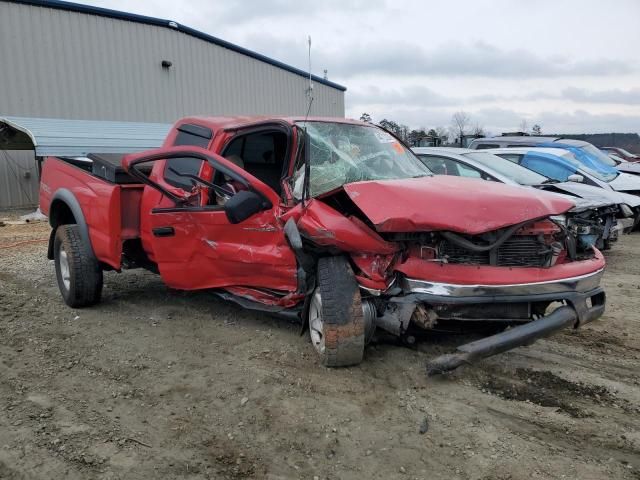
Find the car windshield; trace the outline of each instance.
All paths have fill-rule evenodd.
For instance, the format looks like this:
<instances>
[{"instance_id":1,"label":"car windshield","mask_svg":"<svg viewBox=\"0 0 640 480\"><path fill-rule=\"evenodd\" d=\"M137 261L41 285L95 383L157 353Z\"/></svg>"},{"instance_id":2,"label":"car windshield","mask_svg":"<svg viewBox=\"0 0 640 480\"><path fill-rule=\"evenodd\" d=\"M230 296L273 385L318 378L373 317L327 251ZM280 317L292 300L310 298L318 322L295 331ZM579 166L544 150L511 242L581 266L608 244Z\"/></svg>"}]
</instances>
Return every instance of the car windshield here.
<instances>
[{"instance_id":1,"label":"car windshield","mask_svg":"<svg viewBox=\"0 0 640 480\"><path fill-rule=\"evenodd\" d=\"M578 158L575 153L569 150L565 150L561 156L564 159L570 163L578 169L583 171L602 181L609 183L617 177L617 173L611 173L608 171L598 170L591 168Z\"/></svg>"},{"instance_id":2,"label":"car windshield","mask_svg":"<svg viewBox=\"0 0 640 480\"><path fill-rule=\"evenodd\" d=\"M309 121L296 124L301 128L305 128L309 137L310 153L310 169L309 192L312 197L318 196L336 189L347 183L370 180L384 180L413 178L431 175L430 171L414 154L391 135L378 127L346 123ZM294 196L301 198L302 194L301 189L305 170L301 166L294 175Z\"/></svg>"},{"instance_id":3,"label":"car windshield","mask_svg":"<svg viewBox=\"0 0 640 480\"><path fill-rule=\"evenodd\" d=\"M496 155L480 152L471 152L463 155L469 157L474 160L487 166L499 173L521 185L539 185L545 183L549 183L549 178L519 165Z\"/></svg>"},{"instance_id":4,"label":"car windshield","mask_svg":"<svg viewBox=\"0 0 640 480\"><path fill-rule=\"evenodd\" d=\"M588 144L580 147L579 148L584 151L596 158L601 162L609 166L615 167L618 164L606 154L599 149L592 145Z\"/></svg>"},{"instance_id":5,"label":"car windshield","mask_svg":"<svg viewBox=\"0 0 640 480\"><path fill-rule=\"evenodd\" d=\"M636 155L624 149L620 148L618 148L618 151L622 153L624 155L630 157L635 157Z\"/></svg>"}]
</instances>

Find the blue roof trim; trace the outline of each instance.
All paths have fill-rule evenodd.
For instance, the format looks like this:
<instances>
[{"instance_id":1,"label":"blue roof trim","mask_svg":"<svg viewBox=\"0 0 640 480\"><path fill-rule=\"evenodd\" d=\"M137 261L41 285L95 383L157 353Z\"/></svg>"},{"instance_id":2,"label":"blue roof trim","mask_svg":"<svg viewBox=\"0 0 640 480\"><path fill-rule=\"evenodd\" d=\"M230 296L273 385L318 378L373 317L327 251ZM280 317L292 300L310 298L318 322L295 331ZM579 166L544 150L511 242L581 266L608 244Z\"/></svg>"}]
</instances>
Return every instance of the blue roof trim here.
<instances>
[{"instance_id":1,"label":"blue roof trim","mask_svg":"<svg viewBox=\"0 0 640 480\"><path fill-rule=\"evenodd\" d=\"M70 11L107 17L168 28L179 31L186 34L217 45L288 71L305 78L309 77L309 73L266 56L197 30L180 24L174 21L98 7L59 0L7 0L11 2ZM346 87L312 74L311 79L316 82L346 92Z\"/></svg>"}]
</instances>

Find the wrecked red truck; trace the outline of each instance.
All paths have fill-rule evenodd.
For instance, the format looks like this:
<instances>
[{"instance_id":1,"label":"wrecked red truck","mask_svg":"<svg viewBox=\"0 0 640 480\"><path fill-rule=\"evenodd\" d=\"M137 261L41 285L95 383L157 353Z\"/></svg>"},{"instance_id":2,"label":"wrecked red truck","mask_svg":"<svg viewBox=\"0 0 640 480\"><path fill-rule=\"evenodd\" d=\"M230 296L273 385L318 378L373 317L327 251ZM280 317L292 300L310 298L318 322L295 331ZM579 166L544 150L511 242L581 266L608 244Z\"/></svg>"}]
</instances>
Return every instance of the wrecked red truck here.
<instances>
[{"instance_id":1,"label":"wrecked red truck","mask_svg":"<svg viewBox=\"0 0 640 480\"><path fill-rule=\"evenodd\" d=\"M316 118L194 117L177 121L161 149L121 156L96 153L80 158L47 157L42 170L41 207L52 225L48 256L55 261L57 281L64 300L71 307L85 307L100 302L104 271L145 268L158 273L170 288L184 290L208 289L245 307L294 317L308 327L311 341L325 366L346 366L361 363L366 346L380 329L410 342L418 331L430 330L456 331L472 325L493 325L504 331L459 347L456 352L433 359L428 365L428 373L438 373L522 345L564 328L578 327L603 315L606 295L599 285L606 261L597 249L579 252L561 216L574 206L570 201L544 192L456 177L433 176L405 145L383 129L357 121Z\"/></svg>"}]
</instances>

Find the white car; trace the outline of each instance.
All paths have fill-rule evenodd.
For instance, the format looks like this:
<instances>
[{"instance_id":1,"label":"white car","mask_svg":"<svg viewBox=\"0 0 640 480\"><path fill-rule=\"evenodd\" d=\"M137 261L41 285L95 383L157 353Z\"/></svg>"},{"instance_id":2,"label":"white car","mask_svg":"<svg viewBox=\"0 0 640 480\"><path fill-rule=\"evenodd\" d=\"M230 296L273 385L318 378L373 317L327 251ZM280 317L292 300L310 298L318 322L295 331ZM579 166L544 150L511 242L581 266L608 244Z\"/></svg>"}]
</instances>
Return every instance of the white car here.
<instances>
[{"instance_id":1,"label":"white car","mask_svg":"<svg viewBox=\"0 0 640 480\"><path fill-rule=\"evenodd\" d=\"M559 148L523 147L510 147L506 148L488 149L482 151L492 153L560 182L572 181L599 187L605 190L618 192L623 195L624 203L635 209L640 208L640 177L622 172L618 173L606 173L589 168L575 158L574 154L568 150Z\"/></svg>"}]
</instances>

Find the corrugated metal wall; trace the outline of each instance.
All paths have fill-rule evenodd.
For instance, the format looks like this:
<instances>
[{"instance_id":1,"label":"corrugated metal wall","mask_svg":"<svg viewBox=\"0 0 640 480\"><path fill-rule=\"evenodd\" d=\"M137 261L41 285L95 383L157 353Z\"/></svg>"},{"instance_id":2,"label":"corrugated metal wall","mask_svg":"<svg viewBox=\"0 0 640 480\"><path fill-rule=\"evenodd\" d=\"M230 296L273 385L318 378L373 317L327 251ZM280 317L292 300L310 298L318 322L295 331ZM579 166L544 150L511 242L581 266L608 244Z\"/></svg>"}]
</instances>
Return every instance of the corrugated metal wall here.
<instances>
[{"instance_id":1,"label":"corrugated metal wall","mask_svg":"<svg viewBox=\"0 0 640 480\"><path fill-rule=\"evenodd\" d=\"M171 29L94 15L0 1L0 114L5 115L82 119L158 122L172 122L185 115L198 114L232 115L241 114L304 115L307 103L305 92L308 82L305 78L261 61ZM344 92L314 81L314 102L311 115L344 116ZM169 60L174 64L170 69L162 69L161 60Z\"/></svg>"},{"instance_id":2,"label":"corrugated metal wall","mask_svg":"<svg viewBox=\"0 0 640 480\"><path fill-rule=\"evenodd\" d=\"M10 151L0 150L0 209L34 207L38 205L39 184L37 167L34 152L28 151Z\"/></svg>"}]
</instances>

